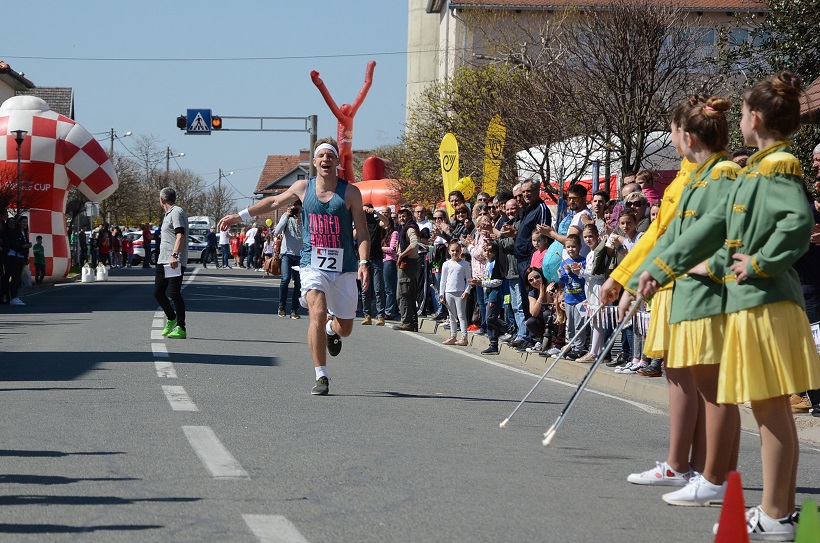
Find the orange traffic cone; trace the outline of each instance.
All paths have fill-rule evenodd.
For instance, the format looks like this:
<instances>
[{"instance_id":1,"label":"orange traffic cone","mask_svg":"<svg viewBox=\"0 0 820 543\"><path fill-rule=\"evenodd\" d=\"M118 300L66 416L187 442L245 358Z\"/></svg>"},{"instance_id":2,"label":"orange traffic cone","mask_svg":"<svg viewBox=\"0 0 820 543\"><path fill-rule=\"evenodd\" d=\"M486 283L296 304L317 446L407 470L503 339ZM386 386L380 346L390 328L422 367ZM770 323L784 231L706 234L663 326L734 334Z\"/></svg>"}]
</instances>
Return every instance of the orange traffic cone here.
<instances>
[{"instance_id":1,"label":"orange traffic cone","mask_svg":"<svg viewBox=\"0 0 820 543\"><path fill-rule=\"evenodd\" d=\"M729 473L726 492L724 497L715 543L748 543L749 539L745 515L746 511L743 495L743 491L740 473L734 471Z\"/></svg>"},{"instance_id":2,"label":"orange traffic cone","mask_svg":"<svg viewBox=\"0 0 820 543\"><path fill-rule=\"evenodd\" d=\"M803 502L795 539L795 543L816 543L820 542L820 519L818 516L818 507L815 500L808 499Z\"/></svg>"}]
</instances>

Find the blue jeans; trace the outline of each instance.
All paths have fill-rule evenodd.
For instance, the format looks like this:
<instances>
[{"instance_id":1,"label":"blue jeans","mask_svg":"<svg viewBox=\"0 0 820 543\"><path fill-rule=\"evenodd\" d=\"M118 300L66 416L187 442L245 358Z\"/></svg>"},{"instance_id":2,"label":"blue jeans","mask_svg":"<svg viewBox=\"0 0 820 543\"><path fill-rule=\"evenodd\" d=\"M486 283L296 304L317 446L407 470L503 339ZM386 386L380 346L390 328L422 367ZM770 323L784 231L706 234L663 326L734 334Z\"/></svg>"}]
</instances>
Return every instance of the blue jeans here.
<instances>
[{"instance_id":1,"label":"blue jeans","mask_svg":"<svg viewBox=\"0 0 820 543\"><path fill-rule=\"evenodd\" d=\"M517 333L518 337L522 338L526 338L528 332L525 323L526 321L522 303L523 304L520 287L520 281L517 277L508 279L512 307L518 332Z\"/></svg>"},{"instance_id":2,"label":"blue jeans","mask_svg":"<svg viewBox=\"0 0 820 543\"><path fill-rule=\"evenodd\" d=\"M440 301L440 296L444 296L444 292L440 292L440 285L441 273L440 272L436 273L431 273L432 279L433 288L433 292L434 312L439 315L441 315L443 311L443 307L447 307Z\"/></svg>"},{"instance_id":3,"label":"blue jeans","mask_svg":"<svg viewBox=\"0 0 820 543\"><path fill-rule=\"evenodd\" d=\"M397 285L398 280L397 275L397 268L396 261L392 260L384 260L383 265L384 288L385 294L385 315L393 318L399 314L396 297Z\"/></svg>"},{"instance_id":4,"label":"blue jeans","mask_svg":"<svg viewBox=\"0 0 820 543\"><path fill-rule=\"evenodd\" d=\"M250 245L246 245L248 253L247 254L247 268L256 269L255 245L251 244Z\"/></svg>"},{"instance_id":5,"label":"blue jeans","mask_svg":"<svg viewBox=\"0 0 820 543\"><path fill-rule=\"evenodd\" d=\"M373 316L372 312L373 298L375 293L375 317L385 317L385 293L384 282L383 261L372 260L368 265L370 280L370 284L368 289L362 291L362 302L363 312L365 316Z\"/></svg>"},{"instance_id":6,"label":"blue jeans","mask_svg":"<svg viewBox=\"0 0 820 543\"><path fill-rule=\"evenodd\" d=\"M476 304L478 305L480 316L480 329L487 332L487 303L485 297L485 293L483 288L475 288L476 296ZM503 305L503 297L502 301L498 303L498 316L500 316Z\"/></svg>"},{"instance_id":7,"label":"blue jeans","mask_svg":"<svg viewBox=\"0 0 820 543\"><path fill-rule=\"evenodd\" d=\"M228 244L223 244L221 245L222 253L222 266L227 268L229 266L228 262L228 258L230 254L230 245Z\"/></svg>"},{"instance_id":8,"label":"blue jeans","mask_svg":"<svg viewBox=\"0 0 820 543\"><path fill-rule=\"evenodd\" d=\"M283 254L281 257L281 279L279 291L279 309L285 309L291 277L294 283L291 301L291 312L298 312L301 286L299 271L291 269L294 266L298 266L300 261L300 255Z\"/></svg>"}]
</instances>

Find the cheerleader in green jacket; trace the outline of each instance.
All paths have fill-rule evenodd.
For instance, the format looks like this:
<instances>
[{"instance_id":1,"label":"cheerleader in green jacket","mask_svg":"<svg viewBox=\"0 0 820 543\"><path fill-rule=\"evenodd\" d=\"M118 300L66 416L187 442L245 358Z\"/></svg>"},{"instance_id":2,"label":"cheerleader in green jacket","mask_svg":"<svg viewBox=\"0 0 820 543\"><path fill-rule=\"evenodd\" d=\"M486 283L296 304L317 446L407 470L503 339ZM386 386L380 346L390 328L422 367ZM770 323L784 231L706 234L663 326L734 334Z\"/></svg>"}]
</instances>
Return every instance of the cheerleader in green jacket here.
<instances>
[{"instance_id":1,"label":"cheerleader in green jacket","mask_svg":"<svg viewBox=\"0 0 820 543\"><path fill-rule=\"evenodd\" d=\"M751 540L791 541L794 536L794 522L798 439L789 401L789 394L820 387L820 363L803 306L802 290L792 264L806 251L813 221L804 196L800 163L788 150L786 138L799 127L801 82L798 76L783 71L753 86L744 95L740 128L747 145L761 149L751 157L724 201L680 236L672 245L658 255L641 275L638 292L646 296L707 258L700 271L726 284L725 333L717 392L717 402L737 404L749 401L760 429L763 466L763 497L761 505L747 511L747 528Z\"/></svg>"},{"instance_id":2,"label":"cheerleader in green jacket","mask_svg":"<svg viewBox=\"0 0 820 543\"><path fill-rule=\"evenodd\" d=\"M693 475L683 489L665 494L662 499L672 505L695 506L720 505L724 498L728 471L736 469L740 432L740 418L737 406L717 403L717 391L724 338L725 317L724 311L725 282L715 280L707 275L688 274L678 278L674 283L669 321L669 347L666 362L668 368L691 374L704 401L706 440L706 458L702 473ZM640 271L648 268L659 255L724 199L737 179L739 166L730 160L725 150L729 139L728 124L724 113L731 106L727 100L715 97L700 101L693 97L681 123L680 147L684 157L698 164L681 194L676 216L628 285L629 290L637 289Z\"/></svg>"}]
</instances>

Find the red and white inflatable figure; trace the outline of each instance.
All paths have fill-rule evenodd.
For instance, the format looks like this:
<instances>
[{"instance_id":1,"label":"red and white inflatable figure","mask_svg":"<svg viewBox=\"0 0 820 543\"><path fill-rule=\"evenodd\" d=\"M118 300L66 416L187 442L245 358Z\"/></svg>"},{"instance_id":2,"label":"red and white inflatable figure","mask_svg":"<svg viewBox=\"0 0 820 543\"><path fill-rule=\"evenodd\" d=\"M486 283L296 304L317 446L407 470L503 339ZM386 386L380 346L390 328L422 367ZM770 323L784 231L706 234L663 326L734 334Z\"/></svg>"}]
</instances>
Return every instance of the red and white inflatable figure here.
<instances>
[{"instance_id":1,"label":"red and white inflatable figure","mask_svg":"<svg viewBox=\"0 0 820 543\"><path fill-rule=\"evenodd\" d=\"M5 179L17 179L17 147L14 130L27 130L21 149L23 203L29 208L30 239L33 244L37 235L42 236L46 262L46 278L65 278L70 268L71 260L67 235L65 210L69 188L76 187L90 200L98 202L112 194L118 187L118 178L106 152L88 131L74 121L51 110L45 100L32 96L17 96L8 99L0 105L0 137L5 137L5 145L0 145L0 163Z\"/></svg>"}]
</instances>

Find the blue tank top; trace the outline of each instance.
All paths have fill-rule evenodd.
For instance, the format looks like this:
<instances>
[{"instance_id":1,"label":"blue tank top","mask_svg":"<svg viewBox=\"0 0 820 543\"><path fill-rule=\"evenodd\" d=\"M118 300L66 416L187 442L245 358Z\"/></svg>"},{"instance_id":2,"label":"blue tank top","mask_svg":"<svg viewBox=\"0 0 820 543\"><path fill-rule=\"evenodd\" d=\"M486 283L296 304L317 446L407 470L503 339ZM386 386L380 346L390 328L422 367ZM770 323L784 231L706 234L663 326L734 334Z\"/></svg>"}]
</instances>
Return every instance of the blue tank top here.
<instances>
[{"instance_id":1,"label":"blue tank top","mask_svg":"<svg viewBox=\"0 0 820 543\"><path fill-rule=\"evenodd\" d=\"M338 179L336 190L330 200L326 203L321 202L316 195L316 177L308 179L301 213L303 246L301 252L300 267L311 267L313 247L322 248L344 249L343 257L342 272L356 272L358 269L357 258L353 240L353 218L345 203L345 192L349 182L342 179Z\"/></svg>"}]
</instances>

